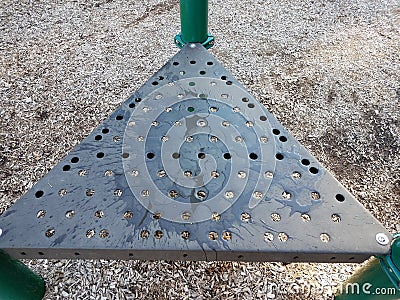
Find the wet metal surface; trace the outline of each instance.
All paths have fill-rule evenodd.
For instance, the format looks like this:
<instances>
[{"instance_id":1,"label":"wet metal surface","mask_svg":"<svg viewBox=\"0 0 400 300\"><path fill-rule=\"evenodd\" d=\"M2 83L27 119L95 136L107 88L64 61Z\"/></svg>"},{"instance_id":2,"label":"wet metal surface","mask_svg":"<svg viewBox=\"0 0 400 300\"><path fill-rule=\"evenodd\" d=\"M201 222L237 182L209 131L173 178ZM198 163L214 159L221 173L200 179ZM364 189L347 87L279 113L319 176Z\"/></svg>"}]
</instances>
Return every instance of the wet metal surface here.
<instances>
[{"instance_id":1,"label":"wet metal surface","mask_svg":"<svg viewBox=\"0 0 400 300\"><path fill-rule=\"evenodd\" d=\"M0 218L0 247L15 257L150 259L203 260L290 261L356 262L364 260L373 254L386 254L390 247L376 242L377 233L389 234L279 123L266 109L243 88L221 64L199 44L184 48L39 182Z\"/></svg>"}]
</instances>

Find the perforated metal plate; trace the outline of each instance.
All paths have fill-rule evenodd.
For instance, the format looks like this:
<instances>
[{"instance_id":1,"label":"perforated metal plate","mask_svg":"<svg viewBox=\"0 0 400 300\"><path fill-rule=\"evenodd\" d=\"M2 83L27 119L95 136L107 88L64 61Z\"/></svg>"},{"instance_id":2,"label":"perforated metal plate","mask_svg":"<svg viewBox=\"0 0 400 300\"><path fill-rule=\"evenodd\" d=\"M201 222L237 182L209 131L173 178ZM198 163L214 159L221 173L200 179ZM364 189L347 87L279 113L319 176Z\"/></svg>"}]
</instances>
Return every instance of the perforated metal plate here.
<instances>
[{"instance_id":1,"label":"perforated metal plate","mask_svg":"<svg viewBox=\"0 0 400 300\"><path fill-rule=\"evenodd\" d=\"M0 218L0 247L16 258L80 258L225 260L272 261L362 261L373 254L386 254L389 250L389 233L290 135L268 111L241 86L221 64L198 43L185 47L77 147Z\"/></svg>"}]
</instances>

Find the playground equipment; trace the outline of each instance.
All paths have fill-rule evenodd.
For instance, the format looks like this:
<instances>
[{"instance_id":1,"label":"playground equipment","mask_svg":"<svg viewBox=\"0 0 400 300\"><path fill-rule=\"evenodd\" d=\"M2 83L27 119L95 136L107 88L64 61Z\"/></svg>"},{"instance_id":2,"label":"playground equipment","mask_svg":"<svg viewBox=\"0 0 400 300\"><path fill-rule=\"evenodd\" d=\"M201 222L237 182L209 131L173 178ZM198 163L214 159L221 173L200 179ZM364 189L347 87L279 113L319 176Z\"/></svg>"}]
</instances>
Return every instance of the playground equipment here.
<instances>
[{"instance_id":1,"label":"playground equipment","mask_svg":"<svg viewBox=\"0 0 400 300\"><path fill-rule=\"evenodd\" d=\"M101 124L15 204L0 217L0 248L4 251L0 264L3 274L14 272L15 258L80 258L261 261L307 262L361 262L373 255L381 258L369 267L373 274L367 280L386 278L385 283L399 286L400 245L380 223L325 169L316 160L206 49L214 45L214 39L207 31L208 0L181 0L181 33L175 37L175 43L182 49L105 121ZM40 292L44 291L43 282L33 275L34 282L25 269L17 281L23 285L34 284ZM0 280L0 293L19 294L20 288L8 289ZM40 293L32 292L30 299L41 298Z\"/></svg>"}]
</instances>

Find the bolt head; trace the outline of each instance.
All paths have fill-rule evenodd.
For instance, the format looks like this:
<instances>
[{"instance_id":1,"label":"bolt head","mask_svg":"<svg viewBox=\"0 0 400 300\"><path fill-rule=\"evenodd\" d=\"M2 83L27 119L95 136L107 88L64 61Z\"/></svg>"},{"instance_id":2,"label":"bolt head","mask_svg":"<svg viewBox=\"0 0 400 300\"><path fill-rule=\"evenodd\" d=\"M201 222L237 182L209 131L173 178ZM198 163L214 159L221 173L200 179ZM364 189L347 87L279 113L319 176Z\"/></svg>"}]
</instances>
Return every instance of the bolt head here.
<instances>
[{"instance_id":1,"label":"bolt head","mask_svg":"<svg viewBox=\"0 0 400 300\"><path fill-rule=\"evenodd\" d=\"M376 240L380 245L385 246L389 244L390 240L386 234L382 233L378 233L377 235L376 233Z\"/></svg>"}]
</instances>

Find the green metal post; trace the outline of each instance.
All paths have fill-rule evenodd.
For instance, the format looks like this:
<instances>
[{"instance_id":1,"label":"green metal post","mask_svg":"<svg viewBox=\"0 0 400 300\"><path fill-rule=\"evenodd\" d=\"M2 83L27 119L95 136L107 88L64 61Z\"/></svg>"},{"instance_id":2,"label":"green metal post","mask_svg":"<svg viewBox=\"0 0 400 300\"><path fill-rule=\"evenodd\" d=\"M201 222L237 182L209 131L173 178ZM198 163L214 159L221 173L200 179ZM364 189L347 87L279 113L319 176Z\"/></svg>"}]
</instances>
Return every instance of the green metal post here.
<instances>
[{"instance_id":1,"label":"green metal post","mask_svg":"<svg viewBox=\"0 0 400 300\"><path fill-rule=\"evenodd\" d=\"M6 253L0 250L0 299L5 300L34 300L43 298L45 291L45 283L43 279L34 273L26 266L21 262L15 259L13 259Z\"/></svg>"},{"instance_id":2,"label":"green metal post","mask_svg":"<svg viewBox=\"0 0 400 300\"><path fill-rule=\"evenodd\" d=\"M208 49L213 46L214 42L214 37L208 33L208 0L180 0L181 33L175 36L175 42L176 45L181 48L189 43L200 43Z\"/></svg>"},{"instance_id":3,"label":"green metal post","mask_svg":"<svg viewBox=\"0 0 400 300\"><path fill-rule=\"evenodd\" d=\"M391 253L385 257L375 258L370 261L339 288L338 293L335 297L335 300L382 300L391 300L400 299L400 235L397 234L393 243Z\"/></svg>"}]
</instances>

